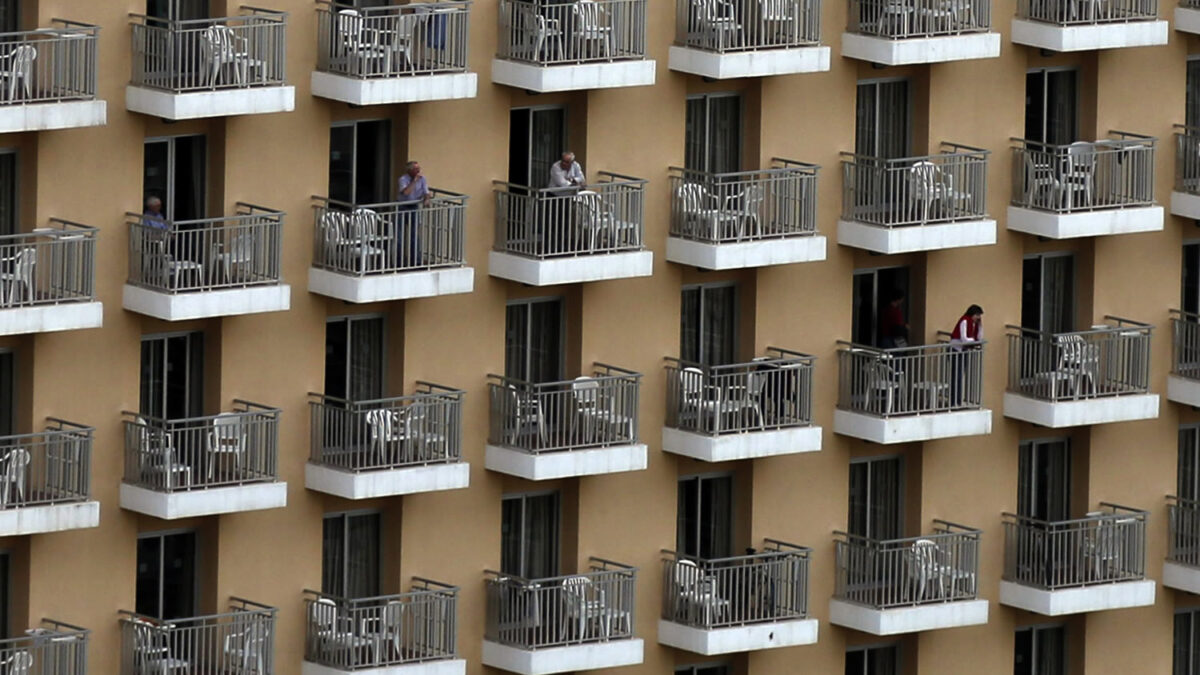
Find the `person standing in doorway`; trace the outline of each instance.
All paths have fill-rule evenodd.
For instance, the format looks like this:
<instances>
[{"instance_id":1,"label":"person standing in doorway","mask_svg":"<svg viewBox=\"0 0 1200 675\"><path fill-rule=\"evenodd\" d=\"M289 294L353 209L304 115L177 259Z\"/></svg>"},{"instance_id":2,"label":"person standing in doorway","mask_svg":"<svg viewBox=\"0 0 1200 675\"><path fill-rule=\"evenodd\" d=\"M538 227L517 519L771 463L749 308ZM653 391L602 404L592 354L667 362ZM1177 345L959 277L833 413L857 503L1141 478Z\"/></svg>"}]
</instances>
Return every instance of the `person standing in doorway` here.
<instances>
[{"instance_id":1,"label":"person standing in doorway","mask_svg":"<svg viewBox=\"0 0 1200 675\"><path fill-rule=\"evenodd\" d=\"M903 305L905 298L905 293L897 288L889 297L889 302L883 311L880 326L880 347L887 349L908 346L908 339L909 327Z\"/></svg>"}]
</instances>

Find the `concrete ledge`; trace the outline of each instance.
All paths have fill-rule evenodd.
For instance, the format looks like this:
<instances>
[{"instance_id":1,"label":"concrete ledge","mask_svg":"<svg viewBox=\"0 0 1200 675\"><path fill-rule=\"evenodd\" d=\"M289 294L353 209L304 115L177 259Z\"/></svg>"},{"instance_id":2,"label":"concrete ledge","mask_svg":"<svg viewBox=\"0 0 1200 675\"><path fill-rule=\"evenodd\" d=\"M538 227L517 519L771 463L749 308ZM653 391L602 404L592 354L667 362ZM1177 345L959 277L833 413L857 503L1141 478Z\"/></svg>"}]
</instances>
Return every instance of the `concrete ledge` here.
<instances>
[{"instance_id":1,"label":"concrete ledge","mask_svg":"<svg viewBox=\"0 0 1200 675\"><path fill-rule=\"evenodd\" d=\"M718 244L710 244L677 237L668 237L666 255L667 261L713 270L736 269L785 264L824 261L827 255L826 237L819 235L793 237Z\"/></svg>"},{"instance_id":2,"label":"concrete ledge","mask_svg":"<svg viewBox=\"0 0 1200 675\"><path fill-rule=\"evenodd\" d=\"M365 303L455 294L473 292L474 269L470 267L459 267L361 276L352 276L317 268L309 268L308 291L354 303Z\"/></svg>"},{"instance_id":3,"label":"concrete ledge","mask_svg":"<svg viewBox=\"0 0 1200 675\"><path fill-rule=\"evenodd\" d=\"M287 486L286 482L260 483L172 492L161 492L122 482L120 486L120 506L125 509L168 520L173 519L285 507L287 502Z\"/></svg>"},{"instance_id":4,"label":"concrete ledge","mask_svg":"<svg viewBox=\"0 0 1200 675\"><path fill-rule=\"evenodd\" d=\"M999 603L1048 616L1055 616L1153 605L1155 600L1155 582L1151 580L1129 581L1049 591L1002 580L999 589Z\"/></svg>"},{"instance_id":5,"label":"concrete ledge","mask_svg":"<svg viewBox=\"0 0 1200 675\"><path fill-rule=\"evenodd\" d=\"M1168 42L1168 23L1163 20L1157 20L1066 26L1019 19L1014 18L1011 25L1011 42L1058 52L1082 51L1117 48L1164 45Z\"/></svg>"},{"instance_id":6,"label":"concrete ledge","mask_svg":"<svg viewBox=\"0 0 1200 675\"><path fill-rule=\"evenodd\" d=\"M535 286L542 286L650 276L653 268L653 255L651 251L637 251L540 259L526 257L492 250L489 254L489 275Z\"/></svg>"},{"instance_id":7,"label":"concrete ledge","mask_svg":"<svg viewBox=\"0 0 1200 675\"><path fill-rule=\"evenodd\" d=\"M100 506L98 501L83 501L69 503L0 509L0 537L27 535L97 527L99 524Z\"/></svg>"},{"instance_id":8,"label":"concrete ledge","mask_svg":"<svg viewBox=\"0 0 1200 675\"><path fill-rule=\"evenodd\" d=\"M1200 381L1176 375L1168 375L1167 382L1167 398L1171 401L1191 406L1200 407Z\"/></svg>"},{"instance_id":9,"label":"concrete ledge","mask_svg":"<svg viewBox=\"0 0 1200 675\"><path fill-rule=\"evenodd\" d=\"M904 443L949 438L990 434L992 425L992 412L987 409L958 411L895 417L882 417L847 410L835 409L834 431L840 434L882 444Z\"/></svg>"},{"instance_id":10,"label":"concrete ledge","mask_svg":"<svg viewBox=\"0 0 1200 675\"><path fill-rule=\"evenodd\" d=\"M484 665L523 675L539 675L609 668L642 664L644 659L644 640L634 638L532 650L525 650L486 640L483 642L481 660Z\"/></svg>"},{"instance_id":11,"label":"concrete ledge","mask_svg":"<svg viewBox=\"0 0 1200 675\"><path fill-rule=\"evenodd\" d=\"M44 305L6 309L0 309L0 335L11 335L84 329L101 327L103 322L103 309L101 301L66 303L55 305Z\"/></svg>"},{"instance_id":12,"label":"concrete ledge","mask_svg":"<svg viewBox=\"0 0 1200 675\"><path fill-rule=\"evenodd\" d=\"M1164 227L1164 209L1160 206L1148 206L1061 214L1013 206L1009 206L1007 212L1007 229L1054 239L1062 239L1161 231Z\"/></svg>"},{"instance_id":13,"label":"concrete ledge","mask_svg":"<svg viewBox=\"0 0 1200 675\"><path fill-rule=\"evenodd\" d=\"M974 246L992 245L996 243L996 220L986 219L948 223L899 227L883 227L860 222L838 219L838 244L886 254L893 254Z\"/></svg>"},{"instance_id":14,"label":"concrete ledge","mask_svg":"<svg viewBox=\"0 0 1200 675\"><path fill-rule=\"evenodd\" d=\"M1159 396L1155 394L1128 395L1055 402L1044 401L1005 391L1004 398L1004 416L1051 428L1060 428L1118 422L1157 419L1159 412Z\"/></svg>"},{"instance_id":15,"label":"concrete ledge","mask_svg":"<svg viewBox=\"0 0 1200 675\"><path fill-rule=\"evenodd\" d=\"M814 619L804 619L712 629L707 630L660 619L658 623L658 643L703 655L716 655L774 648L815 644L818 639L818 621Z\"/></svg>"},{"instance_id":16,"label":"concrete ledge","mask_svg":"<svg viewBox=\"0 0 1200 675\"><path fill-rule=\"evenodd\" d=\"M492 82L541 93L608 88L655 85L656 62L650 59L592 63L542 66L500 59L492 59Z\"/></svg>"},{"instance_id":17,"label":"concrete ledge","mask_svg":"<svg viewBox=\"0 0 1200 675\"><path fill-rule=\"evenodd\" d=\"M662 447L664 451L709 462L721 462L820 451L822 442L822 428L818 426L809 426L728 434L714 436L667 427L662 429Z\"/></svg>"},{"instance_id":18,"label":"concrete ledge","mask_svg":"<svg viewBox=\"0 0 1200 675\"><path fill-rule=\"evenodd\" d=\"M469 464L465 462L450 463L356 472L342 470L310 462L305 465L305 485L308 489L353 500L465 488L469 486Z\"/></svg>"},{"instance_id":19,"label":"concrete ledge","mask_svg":"<svg viewBox=\"0 0 1200 675\"><path fill-rule=\"evenodd\" d=\"M647 444L631 444L533 454L510 448L490 444L486 446L485 465L487 469L532 480L541 480L645 470L648 465L648 455Z\"/></svg>"},{"instance_id":20,"label":"concrete ledge","mask_svg":"<svg viewBox=\"0 0 1200 675\"><path fill-rule=\"evenodd\" d=\"M477 73L447 73L386 78L355 78L326 72L314 71L311 77L312 95L361 106L475 98L477 94Z\"/></svg>"},{"instance_id":21,"label":"concrete ledge","mask_svg":"<svg viewBox=\"0 0 1200 675\"><path fill-rule=\"evenodd\" d=\"M1162 580L1163 586L1195 594L1200 594L1200 568L1193 567L1168 560L1164 562Z\"/></svg>"},{"instance_id":22,"label":"concrete ledge","mask_svg":"<svg viewBox=\"0 0 1200 675\"><path fill-rule=\"evenodd\" d=\"M128 85L126 89L126 106L127 110L170 120L176 120L284 112L292 112L295 106L295 95L293 86L252 87L183 93L178 94L156 89Z\"/></svg>"},{"instance_id":23,"label":"concrete ledge","mask_svg":"<svg viewBox=\"0 0 1200 675\"><path fill-rule=\"evenodd\" d=\"M884 636L931 630L987 624L989 601L981 599L968 600L883 609L872 608L840 600L832 599L829 607L830 623L875 635Z\"/></svg>"},{"instance_id":24,"label":"concrete ledge","mask_svg":"<svg viewBox=\"0 0 1200 675\"><path fill-rule=\"evenodd\" d=\"M1174 30L1196 34L1200 34L1200 10L1183 7L1176 7L1174 14Z\"/></svg>"},{"instance_id":25,"label":"concrete ledge","mask_svg":"<svg viewBox=\"0 0 1200 675\"><path fill-rule=\"evenodd\" d=\"M0 105L0 133L36 131L101 126L105 126L107 119L107 103L102 100L91 100L5 105Z\"/></svg>"},{"instance_id":26,"label":"concrete ledge","mask_svg":"<svg viewBox=\"0 0 1200 675\"><path fill-rule=\"evenodd\" d=\"M123 291L123 307L127 310L170 321L215 317L288 310L290 306L290 286L286 284L171 294L126 284Z\"/></svg>"},{"instance_id":27,"label":"concrete ledge","mask_svg":"<svg viewBox=\"0 0 1200 675\"><path fill-rule=\"evenodd\" d=\"M1170 211L1173 215L1198 220L1200 220L1200 195L1196 195L1184 192L1173 191L1171 194ZM1187 10L1196 13L1200 16L1200 10Z\"/></svg>"},{"instance_id":28,"label":"concrete ledge","mask_svg":"<svg viewBox=\"0 0 1200 675\"><path fill-rule=\"evenodd\" d=\"M945 62L998 57L1000 53L1000 35L994 32L976 33L919 38L892 39L846 32L842 34L842 56L891 66Z\"/></svg>"},{"instance_id":29,"label":"concrete ledge","mask_svg":"<svg viewBox=\"0 0 1200 675\"><path fill-rule=\"evenodd\" d=\"M770 76L830 71L830 50L829 46L816 46L727 53L723 54L704 50L672 45L669 49L669 69L715 79L726 79Z\"/></svg>"},{"instance_id":30,"label":"concrete ledge","mask_svg":"<svg viewBox=\"0 0 1200 675\"><path fill-rule=\"evenodd\" d=\"M466 659L449 659L447 660L433 661L367 668L342 669L313 663L306 660L302 662L301 675L458 675L466 675Z\"/></svg>"}]
</instances>

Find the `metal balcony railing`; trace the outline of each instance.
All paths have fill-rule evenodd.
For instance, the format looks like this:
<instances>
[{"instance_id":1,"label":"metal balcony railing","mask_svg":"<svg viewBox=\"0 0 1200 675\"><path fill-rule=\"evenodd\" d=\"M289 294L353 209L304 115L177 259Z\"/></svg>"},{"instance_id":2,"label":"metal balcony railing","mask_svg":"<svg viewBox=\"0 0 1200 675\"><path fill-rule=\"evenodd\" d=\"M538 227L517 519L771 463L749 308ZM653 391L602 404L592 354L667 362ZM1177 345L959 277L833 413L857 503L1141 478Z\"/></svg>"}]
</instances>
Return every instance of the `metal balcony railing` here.
<instances>
[{"instance_id":1,"label":"metal balcony railing","mask_svg":"<svg viewBox=\"0 0 1200 675\"><path fill-rule=\"evenodd\" d=\"M125 461L124 482L157 491L174 492L277 481L278 475L278 428L280 410L235 398L233 411L210 416L167 420L125 411Z\"/></svg>"},{"instance_id":2,"label":"metal balcony railing","mask_svg":"<svg viewBox=\"0 0 1200 675\"><path fill-rule=\"evenodd\" d=\"M1181 125L1175 125L1176 155L1175 190L1181 192L1200 196L1200 128Z\"/></svg>"},{"instance_id":3,"label":"metal balcony railing","mask_svg":"<svg viewBox=\"0 0 1200 675\"><path fill-rule=\"evenodd\" d=\"M387 274L446 267L461 267L465 262L465 224L467 195L431 189L433 197L427 206L420 201L357 205L314 196L315 216L313 266L342 274L361 276Z\"/></svg>"},{"instance_id":4,"label":"metal balcony railing","mask_svg":"<svg viewBox=\"0 0 1200 675\"><path fill-rule=\"evenodd\" d=\"M283 212L239 202L236 214L229 217L174 222L148 217L142 214L127 213L130 227L128 283L167 293L212 291L220 289L279 284L281 280L281 248Z\"/></svg>"},{"instance_id":5,"label":"metal balcony railing","mask_svg":"<svg viewBox=\"0 0 1200 675\"><path fill-rule=\"evenodd\" d=\"M991 27L991 0L850 0L848 18L848 32L894 39L921 38L987 32Z\"/></svg>"},{"instance_id":6,"label":"metal balcony railing","mask_svg":"<svg viewBox=\"0 0 1200 675\"><path fill-rule=\"evenodd\" d=\"M942 341L937 344L884 349L839 341L839 408L880 417L927 414L979 409L982 404L983 359L985 342L954 344Z\"/></svg>"},{"instance_id":7,"label":"metal balcony railing","mask_svg":"<svg viewBox=\"0 0 1200 675\"><path fill-rule=\"evenodd\" d=\"M585 4L564 0L499 0L497 58L548 66L644 59L646 51L646 0L594 0Z\"/></svg>"},{"instance_id":8,"label":"metal balcony railing","mask_svg":"<svg viewBox=\"0 0 1200 675\"><path fill-rule=\"evenodd\" d=\"M938 154L920 157L889 159L843 153L843 219L884 227L899 227L984 219L987 215L986 186L989 151L953 143L943 143Z\"/></svg>"},{"instance_id":9,"label":"metal balcony railing","mask_svg":"<svg viewBox=\"0 0 1200 675\"><path fill-rule=\"evenodd\" d=\"M1060 25L1059 26L1130 22L1156 20L1158 13L1158 0L1017 0L1017 18L1022 19Z\"/></svg>"},{"instance_id":10,"label":"metal balcony railing","mask_svg":"<svg viewBox=\"0 0 1200 675\"><path fill-rule=\"evenodd\" d=\"M819 45L821 0L676 0L676 45L722 53L794 48Z\"/></svg>"},{"instance_id":11,"label":"metal balcony railing","mask_svg":"<svg viewBox=\"0 0 1200 675\"><path fill-rule=\"evenodd\" d=\"M1012 205L1058 213L1067 213L1152 205L1154 201L1154 161L1156 138L1112 130L1108 139L1091 142L1082 141L1066 145L1052 145L1016 138L1010 139L1019 145L1014 147Z\"/></svg>"},{"instance_id":12,"label":"metal balcony railing","mask_svg":"<svg viewBox=\"0 0 1200 675\"><path fill-rule=\"evenodd\" d=\"M1179 6L1190 9L1200 9L1200 0L1180 0Z\"/></svg>"},{"instance_id":13,"label":"metal balcony railing","mask_svg":"<svg viewBox=\"0 0 1200 675\"><path fill-rule=\"evenodd\" d=\"M305 591L306 627L304 660L341 671L379 668L455 658L457 627L456 613L458 588L428 579L414 577L412 589L406 593L366 598L347 599L309 590Z\"/></svg>"},{"instance_id":14,"label":"metal balcony railing","mask_svg":"<svg viewBox=\"0 0 1200 675\"><path fill-rule=\"evenodd\" d=\"M179 94L197 91L264 86L279 86L285 83L287 13L258 8L242 7L243 15L227 17L177 21L132 14L132 84Z\"/></svg>"},{"instance_id":15,"label":"metal balcony railing","mask_svg":"<svg viewBox=\"0 0 1200 675\"><path fill-rule=\"evenodd\" d=\"M352 401L310 392L311 432L311 463L347 471L368 471L457 462L461 459L462 433L462 405L464 392L428 382L418 382L414 395L363 401Z\"/></svg>"},{"instance_id":16,"label":"metal balcony railing","mask_svg":"<svg viewBox=\"0 0 1200 675\"><path fill-rule=\"evenodd\" d=\"M271 675L274 671L274 648L276 608L231 596L229 611L225 613L166 621L124 610L120 612L122 658L121 675L143 675L147 673L189 673L193 675L224 675L235 672Z\"/></svg>"},{"instance_id":17,"label":"metal balcony railing","mask_svg":"<svg viewBox=\"0 0 1200 675\"><path fill-rule=\"evenodd\" d=\"M1180 564L1200 568L1200 502L1175 496L1168 496L1169 532L1167 561Z\"/></svg>"},{"instance_id":18,"label":"metal balcony railing","mask_svg":"<svg viewBox=\"0 0 1200 675\"><path fill-rule=\"evenodd\" d=\"M1079 519L1051 522L1043 521L1007 513L1003 514L1006 541L1004 579L1024 585L1049 590L1143 579L1145 575L1145 528L1148 512L1103 502L1100 510Z\"/></svg>"},{"instance_id":19,"label":"metal balcony railing","mask_svg":"<svg viewBox=\"0 0 1200 675\"><path fill-rule=\"evenodd\" d=\"M666 426L690 432L711 435L780 429L790 427L809 426L812 422L812 382L815 357L797 352L768 346L765 355L747 363L709 366L668 357L666 361L667 385L667 403Z\"/></svg>"},{"instance_id":20,"label":"metal balcony railing","mask_svg":"<svg viewBox=\"0 0 1200 675\"><path fill-rule=\"evenodd\" d=\"M0 640L0 664L6 665L6 672L16 675L87 675L87 649L90 631L80 627L44 618L38 627L28 630L20 637Z\"/></svg>"},{"instance_id":21,"label":"metal balcony railing","mask_svg":"<svg viewBox=\"0 0 1200 675\"><path fill-rule=\"evenodd\" d=\"M334 2L319 0L317 28L317 71L364 79L465 72L467 68L470 2L441 2L398 4L380 7L357 7L351 2Z\"/></svg>"},{"instance_id":22,"label":"metal balcony railing","mask_svg":"<svg viewBox=\"0 0 1200 675\"><path fill-rule=\"evenodd\" d=\"M1173 335L1172 346L1172 374L1182 377L1200 380L1200 314L1193 313L1180 310L1171 310Z\"/></svg>"},{"instance_id":23,"label":"metal balcony railing","mask_svg":"<svg viewBox=\"0 0 1200 675\"><path fill-rule=\"evenodd\" d=\"M496 216L494 250L535 258L589 255L641 250L643 246L644 220L644 190L646 180L607 172L600 172L600 183L590 183L584 188L549 188L537 189L499 181L494 182Z\"/></svg>"},{"instance_id":24,"label":"metal balcony railing","mask_svg":"<svg viewBox=\"0 0 1200 675\"><path fill-rule=\"evenodd\" d=\"M1082 331L1052 334L1010 325L1006 326L1009 352L1008 390L1021 395L1052 402L1088 399L1109 396L1147 393L1149 389L1151 325L1106 315L1105 324Z\"/></svg>"},{"instance_id":25,"label":"metal balcony railing","mask_svg":"<svg viewBox=\"0 0 1200 675\"><path fill-rule=\"evenodd\" d=\"M26 233L0 236L0 309L54 305L72 302L87 302L95 300L95 249L98 229L58 219L50 219L49 226Z\"/></svg>"},{"instance_id":26,"label":"metal balcony railing","mask_svg":"<svg viewBox=\"0 0 1200 675\"><path fill-rule=\"evenodd\" d=\"M667 550L663 550L663 619L701 629L710 629L741 625L802 619L808 617L808 584L811 549L767 538L762 552L717 559L702 559Z\"/></svg>"},{"instance_id":27,"label":"metal balcony railing","mask_svg":"<svg viewBox=\"0 0 1200 675\"><path fill-rule=\"evenodd\" d=\"M54 18L49 28L0 34L0 106L85 100L94 100L97 95L98 49L99 26Z\"/></svg>"},{"instance_id":28,"label":"metal balcony railing","mask_svg":"<svg viewBox=\"0 0 1200 675\"><path fill-rule=\"evenodd\" d=\"M872 539L839 531L835 533L836 577L834 598L878 609L883 609L977 599L980 530L941 520L933 520L933 534L916 537L885 540Z\"/></svg>"},{"instance_id":29,"label":"metal balcony railing","mask_svg":"<svg viewBox=\"0 0 1200 675\"><path fill-rule=\"evenodd\" d=\"M689 239L709 244L717 244L816 234L817 176L819 166L774 157L771 168L755 171L715 174L670 167L672 198L670 236Z\"/></svg>"},{"instance_id":30,"label":"metal balcony railing","mask_svg":"<svg viewBox=\"0 0 1200 675\"><path fill-rule=\"evenodd\" d=\"M529 650L629 639L633 637L637 568L598 558L589 558L589 571L577 574L540 579L526 579L489 570L486 582L487 610L485 639L515 648Z\"/></svg>"},{"instance_id":31,"label":"metal balcony railing","mask_svg":"<svg viewBox=\"0 0 1200 675\"><path fill-rule=\"evenodd\" d=\"M491 412L488 443L534 454L638 443L638 402L641 374L602 363L595 363L592 375L558 382L533 383L497 375L488 375Z\"/></svg>"},{"instance_id":32,"label":"metal balcony railing","mask_svg":"<svg viewBox=\"0 0 1200 675\"><path fill-rule=\"evenodd\" d=\"M90 495L90 466L94 429L55 418L48 418L46 430L35 433L0 437L0 510L80 502L88 500Z\"/></svg>"}]
</instances>

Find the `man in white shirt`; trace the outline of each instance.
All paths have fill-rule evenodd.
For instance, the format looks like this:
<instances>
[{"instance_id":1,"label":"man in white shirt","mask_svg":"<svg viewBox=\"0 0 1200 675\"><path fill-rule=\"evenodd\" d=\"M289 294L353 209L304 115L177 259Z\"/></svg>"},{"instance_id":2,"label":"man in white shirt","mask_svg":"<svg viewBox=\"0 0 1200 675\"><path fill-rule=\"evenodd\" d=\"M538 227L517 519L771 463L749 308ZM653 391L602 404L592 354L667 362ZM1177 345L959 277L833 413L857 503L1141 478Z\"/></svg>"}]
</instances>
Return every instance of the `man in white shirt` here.
<instances>
[{"instance_id":1,"label":"man in white shirt","mask_svg":"<svg viewBox=\"0 0 1200 675\"><path fill-rule=\"evenodd\" d=\"M561 160L551 165L549 188L574 188L581 189L586 186L586 180L581 167L575 160L575 155L571 152L566 152L561 155Z\"/></svg>"}]
</instances>

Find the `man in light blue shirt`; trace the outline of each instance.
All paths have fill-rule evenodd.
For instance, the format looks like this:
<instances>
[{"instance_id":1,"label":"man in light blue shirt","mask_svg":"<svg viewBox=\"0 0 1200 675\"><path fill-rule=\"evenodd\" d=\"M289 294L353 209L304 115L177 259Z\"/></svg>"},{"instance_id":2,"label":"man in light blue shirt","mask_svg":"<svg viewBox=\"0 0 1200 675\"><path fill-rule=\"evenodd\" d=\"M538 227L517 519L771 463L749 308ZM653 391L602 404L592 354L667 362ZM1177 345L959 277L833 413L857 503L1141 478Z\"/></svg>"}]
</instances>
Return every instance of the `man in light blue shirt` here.
<instances>
[{"instance_id":1,"label":"man in light blue shirt","mask_svg":"<svg viewBox=\"0 0 1200 675\"><path fill-rule=\"evenodd\" d=\"M586 187L586 180L581 167L575 160L575 154L571 152L566 152L561 155L561 160L551 166L550 173L549 188L568 188L581 189Z\"/></svg>"},{"instance_id":2,"label":"man in light blue shirt","mask_svg":"<svg viewBox=\"0 0 1200 675\"><path fill-rule=\"evenodd\" d=\"M432 197L425 176L421 174L421 167L417 161L409 161L406 166L406 171L399 179L397 201L404 204L403 208L415 210L417 206L416 201L428 207Z\"/></svg>"},{"instance_id":3,"label":"man in light blue shirt","mask_svg":"<svg viewBox=\"0 0 1200 675\"><path fill-rule=\"evenodd\" d=\"M398 268L410 268L419 266L423 261L419 232L422 225L419 210L423 205L427 209L432 203L432 195L425 177L421 172L420 163L410 160L406 165L406 172L399 178L397 199L399 203L397 225L400 229L396 236L398 263Z\"/></svg>"}]
</instances>

